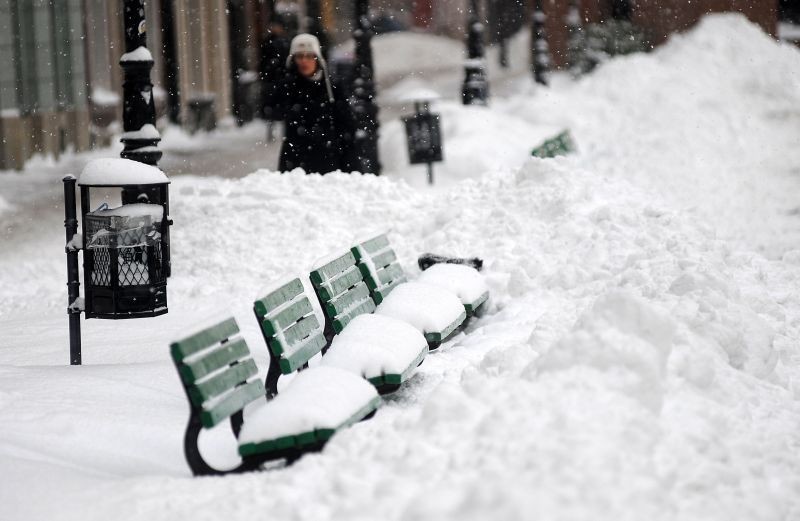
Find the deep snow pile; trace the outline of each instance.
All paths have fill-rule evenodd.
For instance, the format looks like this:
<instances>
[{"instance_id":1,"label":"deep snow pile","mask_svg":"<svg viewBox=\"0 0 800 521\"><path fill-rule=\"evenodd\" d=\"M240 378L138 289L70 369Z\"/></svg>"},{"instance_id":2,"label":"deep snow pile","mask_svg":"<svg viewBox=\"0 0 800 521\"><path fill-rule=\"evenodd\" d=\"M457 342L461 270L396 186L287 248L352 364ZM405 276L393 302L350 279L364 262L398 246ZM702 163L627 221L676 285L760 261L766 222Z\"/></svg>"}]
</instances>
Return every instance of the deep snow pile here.
<instances>
[{"instance_id":1,"label":"deep snow pile","mask_svg":"<svg viewBox=\"0 0 800 521\"><path fill-rule=\"evenodd\" d=\"M773 137L776 150L718 145L706 135L726 111L724 90L716 108L705 95L684 97L692 82L683 77L712 67L705 53L728 54L727 47L709 46L735 35L795 79L800 72L799 53L770 42L737 17L715 17L653 55L616 61L570 89L497 101L487 113L516 111L520 132L566 121L575 130L582 153L564 159L509 162L488 173L474 170L490 151L451 147L448 158L461 161L464 179L444 191L421 191L387 177L257 173L240 180L176 177L172 184L173 274L169 284L170 314L149 321L89 322L84 329L84 367L66 368L65 327L62 260L35 253L63 248L58 235L32 240L0 260L0 471L0 519L166 519L268 516L275 519L721 519L794 519L800 517L800 248L791 236L754 234L756 227L718 231L720 214L744 224L759 219L787 230L794 217L754 201L754 193L779 198L796 163L794 145L771 116L777 111L793 122L797 94L764 71L755 80L775 93L755 96L742 88L738 61L748 46L732 40L728 71L712 69L742 97L741 112L717 133L723 141L748 127L757 140ZM305 457L289 469L224 478L190 479L181 455L181 439L188 409L165 346L210 316L235 314L262 368L267 360L250 307L265 286L308 269L318 260L377 230L388 230L402 262L413 275L415 256L424 251L483 256L492 300L489 313L427 359L407 388L388 399L375 418L336 436L322 454ZM722 191L733 176L759 189ZM666 117L669 108L685 110L692 124ZM773 261L749 250L762 246L782 253ZM653 74L675 86L675 98L648 77ZM224 447L225 431L210 435L208 446ZM746 206L750 221L725 208L734 203ZM683 149L703 156L698 164L678 154ZM707 204L687 211L685 198ZM472 118L474 112L451 110L454 117ZM637 89L629 84L638 73L645 76ZM486 133L486 141L506 138Z\"/></svg>"}]
</instances>

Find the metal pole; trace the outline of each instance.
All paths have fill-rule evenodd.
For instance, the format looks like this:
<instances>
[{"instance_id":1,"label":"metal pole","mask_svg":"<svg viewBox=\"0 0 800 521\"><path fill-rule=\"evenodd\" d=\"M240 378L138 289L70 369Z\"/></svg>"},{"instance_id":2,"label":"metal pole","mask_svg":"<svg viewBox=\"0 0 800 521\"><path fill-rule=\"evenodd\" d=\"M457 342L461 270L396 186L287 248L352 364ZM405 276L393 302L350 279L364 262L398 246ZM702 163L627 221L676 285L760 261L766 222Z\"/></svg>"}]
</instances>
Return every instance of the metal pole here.
<instances>
[{"instance_id":1,"label":"metal pole","mask_svg":"<svg viewBox=\"0 0 800 521\"><path fill-rule=\"evenodd\" d=\"M546 17L542 9L541 0L536 0L532 26L533 36L533 57L532 62L533 74L535 82L544 85L548 83L547 76L549 72L550 61L549 52L545 28L545 23Z\"/></svg>"},{"instance_id":2,"label":"metal pole","mask_svg":"<svg viewBox=\"0 0 800 521\"><path fill-rule=\"evenodd\" d=\"M470 12L467 22L467 37L466 42L468 59L465 64L465 77L462 87L462 101L464 105L486 105L488 98L488 83L484 68L484 25L479 21L477 0L472 0Z\"/></svg>"},{"instance_id":3,"label":"metal pole","mask_svg":"<svg viewBox=\"0 0 800 521\"><path fill-rule=\"evenodd\" d=\"M70 175L63 178L65 203L65 218L67 266L68 306L67 311L69 319L70 353L70 365L81 365L81 343L80 320L81 307L79 303L80 289L78 259L78 251L79 247L72 242L78 230L78 224L76 208L76 198L75 194L76 178Z\"/></svg>"},{"instance_id":4,"label":"metal pole","mask_svg":"<svg viewBox=\"0 0 800 521\"><path fill-rule=\"evenodd\" d=\"M123 72L123 124L124 132L120 141L125 145L120 157L156 166L163 153L156 148L161 137L155 129L155 110L150 73L154 63L146 44L145 0L124 0L123 11L125 34L125 53L120 61ZM149 124L152 128L142 129Z\"/></svg>"},{"instance_id":5,"label":"metal pole","mask_svg":"<svg viewBox=\"0 0 800 521\"><path fill-rule=\"evenodd\" d=\"M311 34L317 37L320 43L321 49L324 57L327 60L329 52L329 42L327 34L322 23L322 15L320 3L320 0L306 0L306 31Z\"/></svg>"},{"instance_id":6,"label":"metal pole","mask_svg":"<svg viewBox=\"0 0 800 521\"><path fill-rule=\"evenodd\" d=\"M433 173L433 163L429 162L427 164L427 172L429 186L434 184Z\"/></svg>"},{"instance_id":7,"label":"metal pole","mask_svg":"<svg viewBox=\"0 0 800 521\"><path fill-rule=\"evenodd\" d=\"M371 40L373 33L371 24L368 17L369 0L356 0L355 9L355 21L353 35L355 42L355 60L351 104L356 120L356 134L354 138L354 145L357 167L362 173L372 173L379 175L381 171L381 166L378 154L378 139L379 133L378 108L374 102L376 91L373 76L373 63L371 45Z\"/></svg>"}]
</instances>

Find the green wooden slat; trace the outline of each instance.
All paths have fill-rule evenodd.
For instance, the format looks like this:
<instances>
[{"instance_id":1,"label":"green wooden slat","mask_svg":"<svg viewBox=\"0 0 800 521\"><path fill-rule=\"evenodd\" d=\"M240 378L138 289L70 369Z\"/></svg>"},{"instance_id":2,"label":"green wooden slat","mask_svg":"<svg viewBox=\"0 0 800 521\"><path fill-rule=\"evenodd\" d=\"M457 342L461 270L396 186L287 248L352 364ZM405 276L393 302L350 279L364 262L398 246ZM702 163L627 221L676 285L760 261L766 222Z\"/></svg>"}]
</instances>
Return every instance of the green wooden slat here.
<instances>
[{"instance_id":1,"label":"green wooden slat","mask_svg":"<svg viewBox=\"0 0 800 521\"><path fill-rule=\"evenodd\" d=\"M355 265L355 258L350 250L342 256L312 271L310 277L313 283L320 284L340 273L344 271L350 266Z\"/></svg>"},{"instance_id":2,"label":"green wooden slat","mask_svg":"<svg viewBox=\"0 0 800 521\"><path fill-rule=\"evenodd\" d=\"M359 268L354 265L339 275L319 285L318 289L318 293L321 299L326 300L330 300L356 284L364 278Z\"/></svg>"},{"instance_id":3,"label":"green wooden slat","mask_svg":"<svg viewBox=\"0 0 800 521\"><path fill-rule=\"evenodd\" d=\"M370 298L370 294L369 289L365 283L361 282L360 283L334 300L324 303L325 314L330 318L334 318L360 301L365 300Z\"/></svg>"},{"instance_id":4,"label":"green wooden slat","mask_svg":"<svg viewBox=\"0 0 800 521\"><path fill-rule=\"evenodd\" d=\"M374 265L378 268L388 266L392 263L397 260L394 250L390 248L386 250L379 253L372 257L372 261Z\"/></svg>"},{"instance_id":5,"label":"green wooden slat","mask_svg":"<svg viewBox=\"0 0 800 521\"><path fill-rule=\"evenodd\" d=\"M206 380L189 387L189 393L195 405L200 406L208 399L218 396L240 384L258 373L258 369L255 363L251 358L240 363L233 365L226 370Z\"/></svg>"},{"instance_id":6,"label":"green wooden slat","mask_svg":"<svg viewBox=\"0 0 800 521\"><path fill-rule=\"evenodd\" d=\"M219 342L239 332L238 326L234 318L228 319L201 331L191 336L172 343L170 347L172 358L177 362L181 362L187 357Z\"/></svg>"},{"instance_id":7,"label":"green wooden slat","mask_svg":"<svg viewBox=\"0 0 800 521\"><path fill-rule=\"evenodd\" d=\"M286 351L290 351L292 346L306 338L315 331L323 332L316 315L312 314L305 317L284 331L283 338L285 341Z\"/></svg>"},{"instance_id":8,"label":"green wooden slat","mask_svg":"<svg viewBox=\"0 0 800 521\"><path fill-rule=\"evenodd\" d=\"M371 299L364 302L364 303L352 309L345 314L338 316L333 322L333 326L334 330L337 334L341 332L352 319L359 315L367 313L372 313L375 309L376 305Z\"/></svg>"},{"instance_id":9,"label":"green wooden slat","mask_svg":"<svg viewBox=\"0 0 800 521\"><path fill-rule=\"evenodd\" d=\"M378 375L380 376L373 377L368 379L368 382L375 387L379 387L384 384L384 375Z\"/></svg>"},{"instance_id":10,"label":"green wooden slat","mask_svg":"<svg viewBox=\"0 0 800 521\"><path fill-rule=\"evenodd\" d=\"M188 384L192 384L196 381L211 373L236 361L250 356L250 351L244 339L238 339L235 341L226 343L220 346L220 347L197 360L179 365L179 371L184 382Z\"/></svg>"},{"instance_id":11,"label":"green wooden slat","mask_svg":"<svg viewBox=\"0 0 800 521\"><path fill-rule=\"evenodd\" d=\"M489 296L489 292L486 292L479 297L479 298L472 302L464 305L467 315L470 316L474 314L475 310L487 301Z\"/></svg>"},{"instance_id":12,"label":"green wooden slat","mask_svg":"<svg viewBox=\"0 0 800 521\"><path fill-rule=\"evenodd\" d=\"M377 271L378 282L379 282L378 286L381 286L392 283L394 281L405 277L404 271L401 266L397 263L395 263Z\"/></svg>"},{"instance_id":13,"label":"green wooden slat","mask_svg":"<svg viewBox=\"0 0 800 521\"><path fill-rule=\"evenodd\" d=\"M296 446L301 449L307 447L318 444L318 441L314 431L310 431L296 436L295 441Z\"/></svg>"},{"instance_id":14,"label":"green wooden slat","mask_svg":"<svg viewBox=\"0 0 800 521\"><path fill-rule=\"evenodd\" d=\"M279 362L281 370L285 375L295 371L308 361L312 357L321 351L326 343L324 335L322 332L304 341L303 345L299 347L296 351L289 353L284 352Z\"/></svg>"},{"instance_id":15,"label":"green wooden slat","mask_svg":"<svg viewBox=\"0 0 800 521\"><path fill-rule=\"evenodd\" d=\"M439 342L445 339L463 323L466 318L466 312L462 311L458 318L453 322L440 331L426 332L424 335L429 344Z\"/></svg>"},{"instance_id":16,"label":"green wooden slat","mask_svg":"<svg viewBox=\"0 0 800 521\"><path fill-rule=\"evenodd\" d=\"M236 412L241 410L248 404L256 399L265 395L265 390L263 384L260 380L255 380L238 388L210 409L203 410L201 414L201 421L204 427L208 428L212 427Z\"/></svg>"},{"instance_id":17,"label":"green wooden slat","mask_svg":"<svg viewBox=\"0 0 800 521\"><path fill-rule=\"evenodd\" d=\"M381 234L373 238L363 242L359 245L365 252L371 255L389 246L389 242L388 238L386 234Z\"/></svg>"},{"instance_id":18,"label":"green wooden slat","mask_svg":"<svg viewBox=\"0 0 800 521\"><path fill-rule=\"evenodd\" d=\"M290 301L298 295L302 294L304 290L303 285L299 278L295 278L294 280L271 292L266 296L254 302L254 308L259 317L263 319L266 316L273 310L277 308L284 303Z\"/></svg>"},{"instance_id":19,"label":"green wooden slat","mask_svg":"<svg viewBox=\"0 0 800 521\"><path fill-rule=\"evenodd\" d=\"M276 335L278 331L281 331L289 327L303 317L313 313L312 305L307 297L303 296L301 299L284 309L273 315L267 314L267 318L262 319L262 329L267 336L272 336Z\"/></svg>"}]
</instances>

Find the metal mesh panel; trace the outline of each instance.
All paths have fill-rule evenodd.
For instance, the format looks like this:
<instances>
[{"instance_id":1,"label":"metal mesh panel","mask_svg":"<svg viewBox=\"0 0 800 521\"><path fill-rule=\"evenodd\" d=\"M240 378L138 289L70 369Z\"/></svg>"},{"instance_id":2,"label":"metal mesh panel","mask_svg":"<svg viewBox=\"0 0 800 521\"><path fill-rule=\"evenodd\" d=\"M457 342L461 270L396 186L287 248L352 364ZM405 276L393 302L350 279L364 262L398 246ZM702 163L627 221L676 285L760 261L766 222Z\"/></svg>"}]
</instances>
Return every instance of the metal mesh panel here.
<instances>
[{"instance_id":1,"label":"metal mesh panel","mask_svg":"<svg viewBox=\"0 0 800 521\"><path fill-rule=\"evenodd\" d=\"M94 285L112 286L114 277L112 266L116 262L117 282L119 286L128 286L149 285L165 281L163 266L160 223L152 224L146 219L135 222L116 216L98 216L86 215L87 253L92 256L91 280Z\"/></svg>"}]
</instances>

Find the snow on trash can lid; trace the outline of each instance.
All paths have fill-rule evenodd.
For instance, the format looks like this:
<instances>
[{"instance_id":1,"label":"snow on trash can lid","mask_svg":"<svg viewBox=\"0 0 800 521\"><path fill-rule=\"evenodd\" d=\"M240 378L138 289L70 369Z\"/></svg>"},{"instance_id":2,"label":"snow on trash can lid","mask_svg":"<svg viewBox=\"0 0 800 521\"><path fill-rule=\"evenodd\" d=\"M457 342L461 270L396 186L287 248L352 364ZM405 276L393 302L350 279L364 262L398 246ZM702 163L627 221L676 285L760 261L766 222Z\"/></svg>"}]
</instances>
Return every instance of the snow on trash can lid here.
<instances>
[{"instance_id":1,"label":"snow on trash can lid","mask_svg":"<svg viewBox=\"0 0 800 521\"><path fill-rule=\"evenodd\" d=\"M121 158L103 158L92 160L85 165L77 184L84 186L115 186L169 184L171 180L158 168L135 161Z\"/></svg>"}]
</instances>

